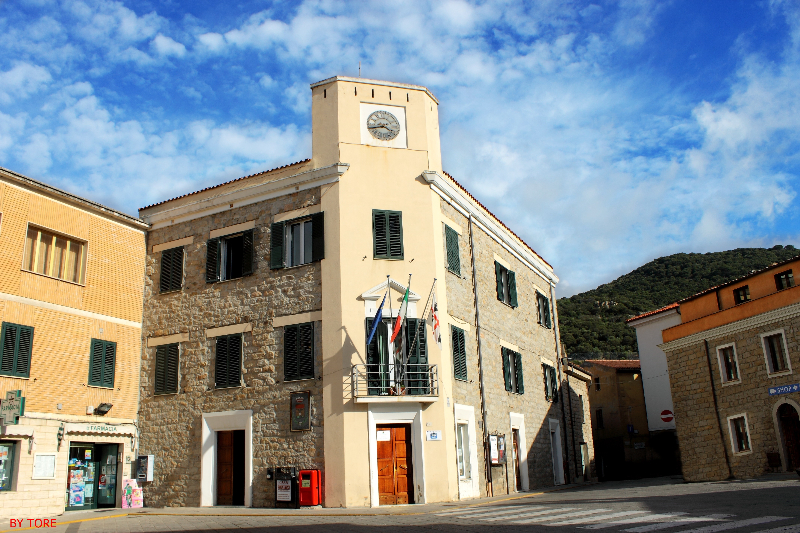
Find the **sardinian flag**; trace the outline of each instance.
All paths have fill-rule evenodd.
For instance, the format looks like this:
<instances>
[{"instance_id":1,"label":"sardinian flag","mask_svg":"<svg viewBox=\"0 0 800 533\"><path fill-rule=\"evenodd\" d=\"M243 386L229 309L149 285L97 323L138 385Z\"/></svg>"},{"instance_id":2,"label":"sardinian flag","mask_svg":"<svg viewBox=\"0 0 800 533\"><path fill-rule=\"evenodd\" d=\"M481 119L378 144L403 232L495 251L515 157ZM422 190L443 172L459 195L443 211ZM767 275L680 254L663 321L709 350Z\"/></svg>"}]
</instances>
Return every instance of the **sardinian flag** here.
<instances>
[{"instance_id":1,"label":"sardinian flag","mask_svg":"<svg viewBox=\"0 0 800 533\"><path fill-rule=\"evenodd\" d=\"M442 346L441 341L441 333L439 316L438 311L438 305L435 290L433 290L429 314L429 321L433 336L438 346L440 350Z\"/></svg>"}]
</instances>

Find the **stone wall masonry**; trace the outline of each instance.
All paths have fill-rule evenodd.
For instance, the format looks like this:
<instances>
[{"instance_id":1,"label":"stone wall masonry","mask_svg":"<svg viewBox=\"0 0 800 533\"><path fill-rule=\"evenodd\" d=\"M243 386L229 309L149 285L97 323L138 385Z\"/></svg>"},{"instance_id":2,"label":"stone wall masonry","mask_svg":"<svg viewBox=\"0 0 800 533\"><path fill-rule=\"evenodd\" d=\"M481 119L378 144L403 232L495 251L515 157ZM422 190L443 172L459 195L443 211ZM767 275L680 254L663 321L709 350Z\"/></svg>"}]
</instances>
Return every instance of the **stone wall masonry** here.
<instances>
[{"instance_id":1,"label":"stone wall masonry","mask_svg":"<svg viewBox=\"0 0 800 533\"><path fill-rule=\"evenodd\" d=\"M729 476L723 448L727 451L731 474L737 478L751 478L769 471L766 453L780 453L782 445L773 414L779 405L789 400L800 403L800 392L770 397L769 387L797 383L800 366L800 319L792 318L708 340L708 347L719 412L715 415L708 373L708 365L703 341L667 353L678 437L685 478L690 481L724 479ZM792 370L791 374L772 377L768 376L761 334L783 328L787 343ZM727 417L747 413L752 452L734 455L731 445ZM722 385L716 347L735 343L741 382ZM723 438L718 434L721 423Z\"/></svg>"},{"instance_id":2,"label":"stone wall masonry","mask_svg":"<svg viewBox=\"0 0 800 533\"><path fill-rule=\"evenodd\" d=\"M525 266L481 230L473 226L480 307L481 334L488 427L488 432L506 435L510 452L511 441L510 412L523 414L525 418L527 449L528 468L529 488L552 486L554 482L549 425L549 419L559 420L563 445L570 448L561 402L551 403L545 399L542 363L542 357L556 363L555 331L538 324L536 290L550 298L548 282ZM455 380L453 391L455 402L474 406L478 423L477 433L482 433L476 333L468 219L442 200L441 209L444 216L460 225L461 235L459 241L461 264L461 279L451 273L446 274L448 313L474 326L467 335L468 382ZM501 351L501 340L519 347L523 363L524 395L505 391ZM494 261L494 254L502 257L516 274L518 308L513 308L497 300ZM494 494L502 494L509 490L506 468L492 467ZM564 473L574 480L573 461L569 459L570 473ZM481 489L485 495L486 485L481 467ZM584 433L590 421L586 418L580 425ZM483 450L479 449L478 460L484 464ZM566 448L561 452L567 457Z\"/></svg>"},{"instance_id":3,"label":"stone wall masonry","mask_svg":"<svg viewBox=\"0 0 800 533\"><path fill-rule=\"evenodd\" d=\"M179 393L154 396L154 374L155 348L144 347L142 361L140 417L141 453L156 455L154 482L145 484L145 504L152 507L173 506L195 506L200 504L200 467L202 414L234 410L253 410L253 507L275 506L274 482L266 479L267 467L284 466L324 469L322 394L322 381L318 379L284 382L283 353L283 327L272 328L273 317L321 310L320 263L314 263L286 269L269 270L270 225L275 215L319 203L320 192L317 188L238 208L149 232L143 329L145 338L188 332L190 340L181 343ZM243 278L210 284L205 281L206 245L211 230L255 220L254 242L256 262L253 274ZM215 339L205 337L205 329L250 322L253 331L243 333L243 387L215 390L213 378ZM181 291L158 294L161 253L152 254L152 246L189 236L195 237L193 244L185 246L184 286ZM290 432L289 392L310 390L312 395L311 432ZM315 372L320 378L322 365L321 322L315 322Z\"/></svg>"}]
</instances>

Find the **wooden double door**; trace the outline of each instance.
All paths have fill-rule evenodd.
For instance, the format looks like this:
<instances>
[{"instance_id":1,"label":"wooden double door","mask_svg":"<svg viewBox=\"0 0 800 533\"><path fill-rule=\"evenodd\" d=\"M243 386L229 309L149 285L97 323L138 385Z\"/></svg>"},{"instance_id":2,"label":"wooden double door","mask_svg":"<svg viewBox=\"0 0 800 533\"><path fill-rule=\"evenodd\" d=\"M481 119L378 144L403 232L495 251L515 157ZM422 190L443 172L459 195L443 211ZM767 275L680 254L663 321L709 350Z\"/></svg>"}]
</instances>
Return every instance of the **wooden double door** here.
<instances>
[{"instance_id":1,"label":"wooden double door","mask_svg":"<svg viewBox=\"0 0 800 533\"><path fill-rule=\"evenodd\" d=\"M413 473L410 425L401 424L377 425L377 462L380 505L406 504L413 503Z\"/></svg>"},{"instance_id":2,"label":"wooden double door","mask_svg":"<svg viewBox=\"0 0 800 533\"><path fill-rule=\"evenodd\" d=\"M217 505L239 506L244 505L245 485L245 430L235 430L233 431L217 431Z\"/></svg>"},{"instance_id":3,"label":"wooden double door","mask_svg":"<svg viewBox=\"0 0 800 533\"><path fill-rule=\"evenodd\" d=\"M789 404L782 404L778 410L778 416L781 426L782 433L786 454L787 464L787 470L795 470L800 469L800 416L793 406Z\"/></svg>"}]
</instances>

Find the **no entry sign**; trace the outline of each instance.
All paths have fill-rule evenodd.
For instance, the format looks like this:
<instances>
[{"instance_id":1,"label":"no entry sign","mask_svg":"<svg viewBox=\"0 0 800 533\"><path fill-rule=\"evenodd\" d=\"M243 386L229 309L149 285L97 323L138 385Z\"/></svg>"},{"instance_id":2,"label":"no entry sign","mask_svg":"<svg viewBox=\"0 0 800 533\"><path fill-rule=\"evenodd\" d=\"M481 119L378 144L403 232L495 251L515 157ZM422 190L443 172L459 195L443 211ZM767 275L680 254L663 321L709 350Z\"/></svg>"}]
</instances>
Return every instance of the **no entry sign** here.
<instances>
[{"instance_id":1,"label":"no entry sign","mask_svg":"<svg viewBox=\"0 0 800 533\"><path fill-rule=\"evenodd\" d=\"M674 419L674 415L672 411L668 410L663 410L661 413L661 417L662 421L666 422L670 422Z\"/></svg>"}]
</instances>

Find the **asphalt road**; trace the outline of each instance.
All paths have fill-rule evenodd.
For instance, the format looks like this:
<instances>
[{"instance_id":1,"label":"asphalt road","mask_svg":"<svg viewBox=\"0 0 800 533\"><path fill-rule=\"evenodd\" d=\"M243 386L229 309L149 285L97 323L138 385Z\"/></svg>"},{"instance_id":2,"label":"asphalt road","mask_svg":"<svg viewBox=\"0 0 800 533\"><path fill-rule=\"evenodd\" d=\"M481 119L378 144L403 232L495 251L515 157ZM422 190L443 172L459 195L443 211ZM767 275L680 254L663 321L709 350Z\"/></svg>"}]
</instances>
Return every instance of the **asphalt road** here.
<instances>
[{"instance_id":1,"label":"asphalt road","mask_svg":"<svg viewBox=\"0 0 800 533\"><path fill-rule=\"evenodd\" d=\"M689 484L670 478L604 483L547 493L512 495L512 499L453 504L396 507L388 514L373 511L360 515L351 510L308 509L290 516L268 516L269 510L218 509L224 516L214 515L214 509L147 510L143 513L124 516L63 516L58 518L60 525L46 531L75 533L101 532L200 531L275 532L373 532L378 528L408 532L434 531L462 533L476 531L508 532L579 533L599 532L652 533L800 533L800 477L771 476L754 480ZM243 516L258 513L265 513L257 516Z\"/></svg>"}]
</instances>

